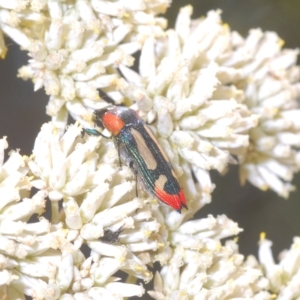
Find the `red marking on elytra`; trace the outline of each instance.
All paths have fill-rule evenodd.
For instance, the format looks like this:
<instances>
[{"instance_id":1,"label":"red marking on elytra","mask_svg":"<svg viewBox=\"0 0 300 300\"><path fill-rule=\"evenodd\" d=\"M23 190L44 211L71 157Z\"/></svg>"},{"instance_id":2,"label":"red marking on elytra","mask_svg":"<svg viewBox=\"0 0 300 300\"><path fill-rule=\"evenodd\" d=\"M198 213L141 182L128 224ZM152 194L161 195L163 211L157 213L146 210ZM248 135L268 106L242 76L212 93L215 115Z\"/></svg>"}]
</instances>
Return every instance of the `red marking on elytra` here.
<instances>
[{"instance_id":1,"label":"red marking on elytra","mask_svg":"<svg viewBox=\"0 0 300 300\"><path fill-rule=\"evenodd\" d=\"M182 188L178 194L169 194L162 190L156 187L154 191L155 191L155 194L159 200L170 206L176 210L180 212L182 208L183 207L187 207L186 199Z\"/></svg>"},{"instance_id":2,"label":"red marking on elytra","mask_svg":"<svg viewBox=\"0 0 300 300\"><path fill-rule=\"evenodd\" d=\"M120 131L124 128L125 124L123 120L118 116L109 112L105 113L102 119L103 124L107 130L111 132L114 136L118 135Z\"/></svg>"}]
</instances>

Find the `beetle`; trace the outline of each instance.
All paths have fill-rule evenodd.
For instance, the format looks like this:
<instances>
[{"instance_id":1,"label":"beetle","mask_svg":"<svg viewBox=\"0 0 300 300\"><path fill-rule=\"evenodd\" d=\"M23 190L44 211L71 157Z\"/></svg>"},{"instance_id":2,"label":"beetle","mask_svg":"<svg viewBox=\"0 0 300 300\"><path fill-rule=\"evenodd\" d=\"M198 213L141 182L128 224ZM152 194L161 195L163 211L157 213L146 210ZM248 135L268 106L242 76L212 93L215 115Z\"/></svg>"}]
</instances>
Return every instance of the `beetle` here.
<instances>
[{"instance_id":1,"label":"beetle","mask_svg":"<svg viewBox=\"0 0 300 300\"><path fill-rule=\"evenodd\" d=\"M135 111L129 108L120 106L108 106L101 109L95 110L93 114L93 121L98 127L105 128L110 132L115 143L118 153L120 168L122 165L122 160L126 162L133 171L136 176L149 194L181 213L182 208L188 209L185 196L169 159L164 151L159 144L152 131L137 114ZM110 138L95 129L84 129L89 134Z\"/></svg>"}]
</instances>

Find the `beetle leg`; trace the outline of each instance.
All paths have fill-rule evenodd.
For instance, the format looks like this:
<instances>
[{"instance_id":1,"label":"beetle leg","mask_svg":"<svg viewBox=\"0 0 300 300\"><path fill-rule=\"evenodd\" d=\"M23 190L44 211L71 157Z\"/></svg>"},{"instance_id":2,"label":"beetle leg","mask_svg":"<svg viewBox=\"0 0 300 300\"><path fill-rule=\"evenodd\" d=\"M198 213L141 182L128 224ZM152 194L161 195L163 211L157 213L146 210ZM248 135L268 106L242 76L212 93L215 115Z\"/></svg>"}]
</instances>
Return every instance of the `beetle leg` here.
<instances>
[{"instance_id":1,"label":"beetle leg","mask_svg":"<svg viewBox=\"0 0 300 300\"><path fill-rule=\"evenodd\" d=\"M123 166L121 159L121 152L120 147L121 149L121 144L120 139L117 138L115 139L118 153L118 156L120 169L122 169L122 164Z\"/></svg>"},{"instance_id":2,"label":"beetle leg","mask_svg":"<svg viewBox=\"0 0 300 300\"><path fill-rule=\"evenodd\" d=\"M101 136L107 139L111 139L113 137L103 135L102 133L95 129L87 128L83 128L82 131L82 138L84 134L87 133L88 135Z\"/></svg>"},{"instance_id":3,"label":"beetle leg","mask_svg":"<svg viewBox=\"0 0 300 300\"><path fill-rule=\"evenodd\" d=\"M130 161L129 166L132 170L135 176L136 186L136 197L138 197L137 182L137 177L138 173L136 167L135 169L134 162L132 161Z\"/></svg>"}]
</instances>

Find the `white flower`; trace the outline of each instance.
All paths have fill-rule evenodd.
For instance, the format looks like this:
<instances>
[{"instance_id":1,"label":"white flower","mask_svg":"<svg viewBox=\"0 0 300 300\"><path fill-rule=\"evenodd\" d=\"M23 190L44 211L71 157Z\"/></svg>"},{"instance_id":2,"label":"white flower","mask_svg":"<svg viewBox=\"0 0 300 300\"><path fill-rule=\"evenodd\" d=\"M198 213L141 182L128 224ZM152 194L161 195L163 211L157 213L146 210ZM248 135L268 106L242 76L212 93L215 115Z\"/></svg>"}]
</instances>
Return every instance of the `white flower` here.
<instances>
[{"instance_id":1,"label":"white flower","mask_svg":"<svg viewBox=\"0 0 300 300\"><path fill-rule=\"evenodd\" d=\"M91 136L81 136L81 129L77 124L69 126L68 130L63 135L52 123L44 124L36 140L33 152L34 156L27 163L36 178L31 181L33 185L50 197L52 205L52 218L54 222L61 221L70 229L66 239L74 245L72 249L76 252L84 242L92 251L91 256L87 263L88 267L83 276L81 270L82 261L73 265L80 275L71 272L72 278L65 283L66 277L63 272L68 272L61 263L59 268L57 278L62 278L59 284L62 290L72 287L72 294L81 293L88 295L92 293L109 293L113 291L112 276L116 271L121 270L135 278L140 278L148 282L152 277L152 273L148 270L147 265L156 261L164 265L168 265L175 249L180 248L191 251L200 251L204 249L209 249L213 252L218 251L220 244L219 239L238 234L240 230L235 223L222 216L215 218L210 216L206 219L187 221L193 214L210 200L209 194L201 192L199 184L193 182L190 168L183 163L185 181L188 186L187 195L192 197L189 203L189 210L180 214L164 205L157 206L157 201L145 198L143 191L139 190L139 198L135 198L134 178L132 173L126 166L119 170L117 152L112 142L104 139ZM119 292L122 297L140 294L144 291L136 286L130 287L124 286L124 291L120 288ZM64 215L59 216L57 203L62 200ZM96 290L95 286L102 286Z\"/></svg>"},{"instance_id":2,"label":"white flower","mask_svg":"<svg viewBox=\"0 0 300 300\"><path fill-rule=\"evenodd\" d=\"M60 299L122 299L125 297L140 296L145 292L142 286L126 283L118 282L119 278L110 276L119 270L120 264L116 259L98 256L100 255L93 255L86 259L82 256L79 261L74 261L72 255L67 255L62 258L62 262L59 266L57 277L57 283L63 292Z\"/></svg>"},{"instance_id":3,"label":"white flower","mask_svg":"<svg viewBox=\"0 0 300 300\"><path fill-rule=\"evenodd\" d=\"M8 160L4 163L5 154L5 150L8 146L6 139L5 137L0 140L0 173L1 177L0 178L1 182L0 191L1 202L0 209L2 209L6 206L8 206L11 204L15 204L21 199L21 195L29 196L30 191L31 187L29 178L26 175L28 171L28 168L26 164L26 158L21 156L18 152L11 152Z\"/></svg>"},{"instance_id":4,"label":"white flower","mask_svg":"<svg viewBox=\"0 0 300 300\"><path fill-rule=\"evenodd\" d=\"M164 254L165 260L160 259L163 266L160 272L157 272L154 279L154 290L147 292L155 299L218 299L239 298L266 299L273 299L268 292L268 282L264 277L259 265L256 262L254 258L250 257L245 261L243 256L238 253L237 244L233 241L227 241L223 247L220 240L227 237L238 234L241 230L236 223L230 220L225 215L216 217L210 216L197 220L185 221L189 214L185 211L180 215L164 206L160 206L159 210L154 212L155 217L162 222L162 226L165 230L164 236L168 246L164 248L162 253L158 252L157 257L162 258Z\"/></svg>"},{"instance_id":5,"label":"white flower","mask_svg":"<svg viewBox=\"0 0 300 300\"><path fill-rule=\"evenodd\" d=\"M64 134L51 123L44 124L35 142L34 153L30 158L22 158L18 152L13 152L8 160L4 163L4 151L7 147L6 138L0 140L1 185L0 190L2 200L0 219L0 238L1 242L0 269L0 295L12 299L23 298L25 294L35 300L50 299L60 299L98 298L121 299L132 296L141 296L145 289L140 285L118 282L119 278L114 277L115 272L121 270L136 278L151 280L152 276L146 265L151 262L151 252L155 252L165 244L159 236L160 224L152 215L151 206L153 201L142 197L134 199L132 173L124 166L122 171L116 166L117 156L112 142L101 141L101 148L99 138L89 137L86 142L81 136L81 129L77 124L69 127L68 131ZM51 202L52 225L42 217L39 222L26 223L33 214L43 214L47 196ZM84 242L91 248L91 256L86 259L80 249ZM31 198L20 198L30 191L32 185L40 190ZM63 198L63 213L60 214L58 203ZM28 170L35 176L26 177Z\"/></svg>"},{"instance_id":6,"label":"white flower","mask_svg":"<svg viewBox=\"0 0 300 300\"><path fill-rule=\"evenodd\" d=\"M252 59L239 66L242 75L240 80L234 82L237 86L244 89L246 98L245 102L252 111L260 115L260 121L258 126L250 131L250 137L251 143L247 153L240 157L241 165L240 173L242 182L248 180L253 184L263 190L269 188L273 190L283 197L288 198L289 192L294 189L290 182L291 182L294 173L298 171L300 166L298 149L300 145L299 123L300 111L297 99L300 95L299 72L299 67L295 65L297 60L298 50L281 49L282 44L280 39L275 33L269 32L263 33L259 30L252 30L246 40L241 42L237 47L237 51L245 51L252 52Z\"/></svg>"},{"instance_id":7,"label":"white flower","mask_svg":"<svg viewBox=\"0 0 300 300\"><path fill-rule=\"evenodd\" d=\"M118 90L124 83L115 70L121 64L131 66L134 58L130 55L140 49L146 37L153 35L163 35L162 28L166 27L166 20L156 16L165 11L169 4L169 0L143 1L123 2L125 1L76 0L66 2L48 0L50 1L0 1L0 29L7 35L29 52L31 58L28 65L23 67L19 71L19 77L30 79L34 82L34 89L37 90L44 86L46 93L51 97L47 107L47 113L60 123L66 124L68 110L74 118L81 118L86 121L89 116L87 109L91 106L101 107L102 102L97 89L101 89L109 95L111 91L120 97L118 103L122 103L123 97ZM1 33L0 46L4 55L5 49ZM78 105L81 109L78 112Z\"/></svg>"},{"instance_id":8,"label":"white flower","mask_svg":"<svg viewBox=\"0 0 300 300\"><path fill-rule=\"evenodd\" d=\"M232 87L227 87L225 83L221 85L217 75L223 71L215 62L209 50L213 51L219 44L208 37L212 24L216 23L217 31L215 32L216 38L222 38L224 30L218 21L219 13L210 13L207 18L195 28L190 23L185 28L184 39L182 33L183 25L179 24L175 30L168 30L165 37L156 38L152 37L148 38L143 46L140 57L139 74L123 64L119 67L128 84L121 87L120 91L126 96L128 105L136 109L146 122L150 124L160 143L165 150L173 165L182 186L189 185L184 182L190 175L191 169L199 184L200 193L211 193L213 186L210 182L207 170L216 169L223 172L228 163L234 161L230 155L242 155L249 144L247 131L258 123L257 116L251 113L244 104L239 103L243 97L243 93ZM201 195L195 195L191 198L200 201ZM117 102L117 98L111 97ZM185 189L188 193L189 189Z\"/></svg>"},{"instance_id":9,"label":"white flower","mask_svg":"<svg viewBox=\"0 0 300 300\"><path fill-rule=\"evenodd\" d=\"M235 133L242 133L249 129L250 143L246 152L235 149L237 143L231 139L218 140L210 139L212 143L222 149L227 148L232 154L237 155L241 165L240 176L242 184L247 180L264 191L269 187L284 197L288 197L289 193L293 188L290 182L295 172L299 169L299 155L296 149L300 145L299 134L299 123L300 111L296 100L299 96L299 68L296 64L298 50L281 49L283 43L275 33L269 32L264 33L259 30L251 30L249 35L245 40L236 32L231 32L227 26L222 24L219 11L210 11L206 18L191 20L192 9L190 5L180 10L176 23L175 29L185 47L184 50L189 54L198 51L202 64L207 61L214 61L219 65L216 75L221 84L215 88L212 98L221 99L222 95L227 95L246 105L257 116L255 117L244 110L240 113L246 119L240 119L240 123L231 118L233 124L239 124L237 128L233 125ZM251 126L249 122L245 122L249 118L257 122ZM159 49L157 51L160 55L164 53ZM249 144L245 144L245 149Z\"/></svg>"},{"instance_id":10,"label":"white flower","mask_svg":"<svg viewBox=\"0 0 300 300\"><path fill-rule=\"evenodd\" d=\"M0 140L0 196L1 200L0 225L0 294L2 299L23 299L25 295L30 296L34 299L44 299L44 295L53 290L59 291L59 287L54 284L49 288L48 283L55 280L56 271L61 257L61 248L65 251L69 248L66 238L66 233L61 224L51 225L47 219L41 217L39 221L34 221L34 215L43 213L45 208L46 200L46 195L42 190L30 197L31 183L31 178L27 176L28 170L27 162L28 158L22 156L17 152L12 152L6 162L4 162L5 149L8 146L5 138Z\"/></svg>"},{"instance_id":11,"label":"white flower","mask_svg":"<svg viewBox=\"0 0 300 300\"><path fill-rule=\"evenodd\" d=\"M299 69L296 65L298 50L282 49L283 41L273 32L263 33L260 29L250 30L249 36L245 40L235 32L228 33L226 48L216 58L216 62L223 67L223 73L218 76L223 81L226 73L232 77L227 76L226 83L235 85L237 89L243 90L245 94L244 102L251 111L259 116L258 126L250 130L250 144L246 153L239 154L241 183L247 180L262 190L269 188L286 198L293 189L291 182L294 173L299 170L299 156L297 149L300 145L299 124L300 110L296 99L300 96Z\"/></svg>"},{"instance_id":12,"label":"white flower","mask_svg":"<svg viewBox=\"0 0 300 300\"><path fill-rule=\"evenodd\" d=\"M248 144L248 136L243 133L256 124L256 116L251 116L245 106L240 104L233 99L229 99L227 93L214 98L213 94L218 84L217 73L219 68L215 63L204 60L199 52L197 43L190 46L188 53L185 49L185 44L181 44L180 38L176 32L169 30L167 39L156 43L151 38L143 46L140 62L140 76L124 66L119 66L125 77L131 84L123 92L131 101L135 102L142 114L146 114L145 119L152 124L161 138L167 140L172 146L175 153L198 168L207 169L215 168L222 171L228 163L229 157L227 150L232 148L234 154L244 151ZM155 47L163 53L156 54ZM193 54L190 49L195 49Z\"/></svg>"},{"instance_id":13,"label":"white flower","mask_svg":"<svg viewBox=\"0 0 300 300\"><path fill-rule=\"evenodd\" d=\"M169 258L161 254L168 245L168 241L164 238L167 234L160 219L156 218L157 200L145 198L143 191L139 190L139 198L135 198L135 179L130 169L124 165L120 171L117 152L113 143L102 138L81 136L81 129L77 124L69 126L68 130L63 135L52 123L44 124L36 140L33 152L34 155L28 164L35 177L32 181L32 185L44 192L50 199L52 206L52 222L62 221L69 228L68 241L73 242L75 250L80 248L82 244L87 244L94 254L93 268L97 268L97 272L89 275L93 283L92 286L101 284L103 288L111 281L111 277L116 271L121 270L135 277L148 281L152 279L152 273L147 269L147 264L156 261L164 262ZM59 214L58 202L62 200L63 214ZM78 291L74 288L73 292Z\"/></svg>"},{"instance_id":14,"label":"white flower","mask_svg":"<svg viewBox=\"0 0 300 300\"><path fill-rule=\"evenodd\" d=\"M254 259L250 257L245 261L243 255L239 254L237 246L234 241L227 241L223 247L217 240L204 239L201 247L196 250L192 250L185 246L177 246L169 263L163 267L161 271L156 273L154 281L154 290L147 292L155 299L230 299L235 298L268 299L272 299L271 295L267 292L268 286L268 282L263 276L262 272Z\"/></svg>"},{"instance_id":15,"label":"white flower","mask_svg":"<svg viewBox=\"0 0 300 300\"><path fill-rule=\"evenodd\" d=\"M35 300L50 299L72 300L83 299L121 299L145 294L144 287L135 283L139 278L146 282L151 281L153 263L159 262L163 268L154 277L154 290L148 292L154 299L274 299L270 293L278 293L278 299L293 299L299 296L299 239L295 238L293 247L283 255L279 264L275 265L270 249L270 242L261 240L259 256L263 269L253 257L246 259L240 254L236 242L227 240L223 245L221 239L236 235L242 230L225 215L192 220L193 215L210 201L213 188L208 171L213 168L223 172L229 162L235 162L235 155L241 164L241 181L248 180L262 189L269 187L286 197L292 188L289 183L299 166L299 155L295 150L300 144L298 131L300 127L296 98L299 94L299 68L295 66L297 51L281 50L281 43L276 34L253 30L245 40L222 24L219 11L209 13L206 18L191 20L192 9L190 5L180 10L174 30L162 31L166 24L165 19L158 17L169 4L169 0L139 1L77 0L64 1L48 0L2 0L0 4L0 56L4 58L6 51L3 34L8 35L30 53L31 58L28 65L20 69L19 77L32 79L36 89L43 87L50 96L47 112L53 117L53 122L43 125L34 145L33 155L25 157L14 151L4 163L4 150L8 147L4 137L0 142L0 299L24 299L25 295ZM93 136L82 135L82 126L90 126L91 112L108 104L100 98L104 94L109 97L109 101L133 107L153 130L172 163L188 202L188 210L183 210L181 214L147 196L128 167L119 167L118 151L112 141ZM42 217L38 220L33 219L44 212L46 201L51 203L51 222ZM139 72L132 71L133 53L141 49ZM78 121L64 131L69 113ZM118 270L128 275L127 281L118 278ZM39 191L30 195L33 186Z\"/></svg>"},{"instance_id":16,"label":"white flower","mask_svg":"<svg viewBox=\"0 0 300 300\"><path fill-rule=\"evenodd\" d=\"M275 298L278 300L288 300L297 299L300 295L300 273L299 269L300 253L300 237L295 237L290 249L282 252L279 256L279 262L277 265L275 262L271 250L272 242L266 239L263 233L259 246L259 260L264 268L264 272L266 277L270 283L270 291L278 296Z\"/></svg>"}]
</instances>

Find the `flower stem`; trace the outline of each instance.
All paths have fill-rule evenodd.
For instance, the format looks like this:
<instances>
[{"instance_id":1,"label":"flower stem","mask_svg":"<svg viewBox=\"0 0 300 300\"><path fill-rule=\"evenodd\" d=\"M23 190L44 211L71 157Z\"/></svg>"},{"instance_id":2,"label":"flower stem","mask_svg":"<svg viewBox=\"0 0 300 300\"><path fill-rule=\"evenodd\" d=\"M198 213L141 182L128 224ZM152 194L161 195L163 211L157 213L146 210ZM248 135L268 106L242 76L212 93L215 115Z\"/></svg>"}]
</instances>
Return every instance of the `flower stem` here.
<instances>
[{"instance_id":1,"label":"flower stem","mask_svg":"<svg viewBox=\"0 0 300 300\"><path fill-rule=\"evenodd\" d=\"M59 206L58 201L51 201L51 214L52 224L56 224L59 223Z\"/></svg>"}]
</instances>

